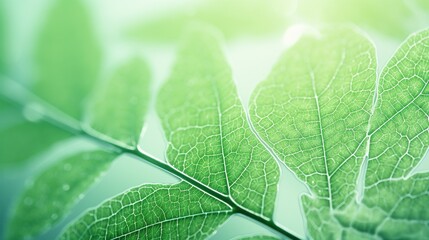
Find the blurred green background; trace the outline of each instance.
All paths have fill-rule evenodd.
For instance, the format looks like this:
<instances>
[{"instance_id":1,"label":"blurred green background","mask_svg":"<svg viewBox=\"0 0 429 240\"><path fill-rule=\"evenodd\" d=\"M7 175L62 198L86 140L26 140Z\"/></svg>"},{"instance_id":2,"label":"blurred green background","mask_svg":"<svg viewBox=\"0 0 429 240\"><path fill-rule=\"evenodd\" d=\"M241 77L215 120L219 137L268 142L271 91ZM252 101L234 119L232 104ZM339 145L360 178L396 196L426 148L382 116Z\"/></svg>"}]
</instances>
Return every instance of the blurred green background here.
<instances>
[{"instance_id":1,"label":"blurred green background","mask_svg":"<svg viewBox=\"0 0 429 240\"><path fill-rule=\"evenodd\" d=\"M283 0L107 0L80 1L74 0L3 0L0 4L0 92L27 101L22 86L65 113L64 118L73 123L82 119L83 110L90 95L116 67L131 57L139 56L147 60L152 78L149 92L152 99L139 145L143 151L163 161L166 144L159 121L153 107L158 88L168 76L174 58L177 41L189 24L202 23L211 25L223 34L225 53L232 67L239 94L246 108L252 91L257 83L265 79L282 51L298 40L300 35L326 24L353 24L362 29L376 45L380 70L399 45L409 34L429 26L429 3L424 0L351 0L347 1L335 0L303 1ZM57 159L85 149L95 148L94 144L85 139L60 133L36 121L41 117L30 110L35 107L29 102L27 108L19 110L0 102L0 236L4 235L8 218L22 189L32 176ZM56 237L64 226L88 208L96 206L105 199L116 195L131 187L147 183L173 183L179 181L163 171L129 156L121 156L111 167L104 177L85 194L66 219L38 239L50 239ZM278 196L275 220L300 237L306 236L298 197L307 191L305 186L296 179L290 171L283 167ZM227 221L211 239L228 239L242 235L271 233L251 220L238 216ZM37 144L39 136L50 143L47 151L39 151L42 147ZM25 128L17 134L13 129L27 124L27 120L38 126ZM418 170L429 170L428 156ZM20 163L14 159L24 159Z\"/></svg>"}]
</instances>

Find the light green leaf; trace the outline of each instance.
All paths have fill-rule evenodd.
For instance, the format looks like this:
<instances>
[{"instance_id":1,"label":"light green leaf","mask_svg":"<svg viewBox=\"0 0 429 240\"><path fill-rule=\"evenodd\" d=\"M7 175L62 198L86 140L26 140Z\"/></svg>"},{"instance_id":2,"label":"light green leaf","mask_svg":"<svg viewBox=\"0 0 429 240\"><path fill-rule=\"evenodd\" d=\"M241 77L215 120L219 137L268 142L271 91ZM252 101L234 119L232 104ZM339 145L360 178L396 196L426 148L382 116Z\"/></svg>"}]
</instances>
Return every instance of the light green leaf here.
<instances>
[{"instance_id":1,"label":"light green leaf","mask_svg":"<svg viewBox=\"0 0 429 240\"><path fill-rule=\"evenodd\" d=\"M150 74L146 62L139 58L135 58L127 62L118 68L108 80L97 95L88 112L88 123L91 131L95 131L101 133L122 145L133 149L137 144L143 126L144 116L146 113L148 106L150 91Z\"/></svg>"},{"instance_id":2,"label":"light green leaf","mask_svg":"<svg viewBox=\"0 0 429 240\"><path fill-rule=\"evenodd\" d=\"M35 156L48 150L55 144L72 136L68 133L48 123L42 121L38 122L30 122L18 117L22 120L10 127L4 129L0 129L0 168L22 165ZM9 112L5 113L9 115Z\"/></svg>"},{"instance_id":3,"label":"light green leaf","mask_svg":"<svg viewBox=\"0 0 429 240\"><path fill-rule=\"evenodd\" d=\"M129 239L202 239L212 234L217 228L221 224L231 215L232 210L229 206L191 186L183 182L175 185L145 185L130 190L104 203L96 209L90 211L66 229L61 238L62 239L89 239L95 237L98 239L112 239L116 238Z\"/></svg>"},{"instance_id":4,"label":"light green leaf","mask_svg":"<svg viewBox=\"0 0 429 240\"><path fill-rule=\"evenodd\" d=\"M375 76L376 62L374 48L370 42L355 32L345 29L323 31L320 36L316 37L307 36L302 39L291 49L284 54L266 81L260 84L253 94L250 114L256 129L282 160L295 172L297 176L307 184L315 195L326 200L327 205L335 208L347 205L355 195L356 183L361 163L365 154L365 141L375 85Z\"/></svg>"},{"instance_id":5,"label":"light green leaf","mask_svg":"<svg viewBox=\"0 0 429 240\"><path fill-rule=\"evenodd\" d=\"M81 0L56 0L46 19L39 36L36 45L34 60L35 67L34 71L36 80L34 91L38 96L65 113L78 120L82 118L84 104L98 77L101 59L100 48L96 38L91 19L86 8Z\"/></svg>"},{"instance_id":6,"label":"light green leaf","mask_svg":"<svg viewBox=\"0 0 429 240\"><path fill-rule=\"evenodd\" d=\"M201 22L212 25L218 29L224 34L226 38L234 38L246 35L253 35L257 36L281 32L285 27L287 21L286 14L292 6L291 0L267 0L263 1L257 0L237 0L233 1L225 0L206 0L194 5L189 5L165 14L161 17L147 20L131 29L131 35L135 38L142 39L146 41L153 40L158 41L173 41L178 39L185 28L192 22Z\"/></svg>"},{"instance_id":7,"label":"light green leaf","mask_svg":"<svg viewBox=\"0 0 429 240\"><path fill-rule=\"evenodd\" d=\"M368 165L368 171L366 175L366 183L368 187L386 180L402 178L408 176L410 172L420 161L428 149L429 141L429 71L429 30L411 36L397 51L382 72L380 79L378 91L378 99L374 114L371 121L369 134L371 138Z\"/></svg>"},{"instance_id":8,"label":"light green leaf","mask_svg":"<svg viewBox=\"0 0 429 240\"><path fill-rule=\"evenodd\" d=\"M221 50L217 39L207 31L192 30L185 38L170 77L161 89L158 97L157 108L168 142L167 159L174 167L211 188L230 198L239 205L259 215L271 217L273 213L279 170L276 162L252 132L237 93L232 77L231 71Z\"/></svg>"},{"instance_id":9,"label":"light green leaf","mask_svg":"<svg viewBox=\"0 0 429 240\"><path fill-rule=\"evenodd\" d=\"M37 236L57 223L64 217L75 203L80 199L82 195L110 165L116 154L109 153L102 151L92 151L76 154L61 160L50 166L39 174L26 188L18 202L9 225L8 239L25 239Z\"/></svg>"},{"instance_id":10,"label":"light green leaf","mask_svg":"<svg viewBox=\"0 0 429 240\"><path fill-rule=\"evenodd\" d=\"M254 93L251 116L259 133L281 158L310 188L312 196L303 196L303 203L309 233L314 238L341 239L425 239L429 234L429 212L426 205L429 200L429 173L411 174L416 165L421 161L429 146L429 31L424 31L411 36L399 49L384 69L379 80L379 86L375 95L375 60L372 45L358 34L346 30L340 31L324 30L319 37L304 39L285 54L271 74L268 80L260 84Z\"/></svg>"}]
</instances>

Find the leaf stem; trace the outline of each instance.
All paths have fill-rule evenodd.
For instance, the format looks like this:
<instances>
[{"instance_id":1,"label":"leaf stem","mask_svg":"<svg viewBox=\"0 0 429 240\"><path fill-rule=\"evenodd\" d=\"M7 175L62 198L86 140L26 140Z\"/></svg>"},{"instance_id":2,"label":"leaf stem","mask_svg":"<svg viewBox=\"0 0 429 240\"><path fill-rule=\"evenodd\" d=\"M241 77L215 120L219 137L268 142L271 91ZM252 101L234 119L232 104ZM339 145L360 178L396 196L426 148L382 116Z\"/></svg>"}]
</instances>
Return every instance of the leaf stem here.
<instances>
[{"instance_id":1,"label":"leaf stem","mask_svg":"<svg viewBox=\"0 0 429 240\"><path fill-rule=\"evenodd\" d=\"M41 112L36 109L32 109L41 115L43 120L50 123L56 127L69 132L74 135L81 136L108 148L117 150L118 154L126 153L137 157L142 161L147 162L185 181L191 185L212 196L224 202L232 207L234 213L241 214L258 222L289 239L301 239L279 226L273 221L253 213L239 206L228 197L219 193L194 179L170 165L154 158L136 149L129 149L114 143L106 141L88 133L79 125L71 124L61 120L60 118L49 112ZM25 103L16 99L13 99L6 95L2 94L7 100L21 109L24 109Z\"/></svg>"}]
</instances>

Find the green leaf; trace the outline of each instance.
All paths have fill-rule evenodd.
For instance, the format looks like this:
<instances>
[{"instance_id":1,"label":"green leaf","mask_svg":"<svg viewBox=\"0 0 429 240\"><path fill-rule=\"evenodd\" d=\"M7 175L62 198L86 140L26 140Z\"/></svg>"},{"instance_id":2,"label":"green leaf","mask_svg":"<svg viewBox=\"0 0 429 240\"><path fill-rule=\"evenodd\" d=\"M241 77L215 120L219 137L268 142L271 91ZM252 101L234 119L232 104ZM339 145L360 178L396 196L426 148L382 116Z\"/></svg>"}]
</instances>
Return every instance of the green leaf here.
<instances>
[{"instance_id":1,"label":"green leaf","mask_svg":"<svg viewBox=\"0 0 429 240\"><path fill-rule=\"evenodd\" d=\"M82 195L110 165L116 154L109 153L102 151L90 151L76 154L58 161L40 173L24 191L18 202L9 225L8 239L25 239L39 235L60 221L69 211L74 204L80 199Z\"/></svg>"},{"instance_id":2,"label":"green leaf","mask_svg":"<svg viewBox=\"0 0 429 240\"><path fill-rule=\"evenodd\" d=\"M45 21L37 40L34 59L35 68L34 70L36 82L34 88L35 93L40 97L55 107L79 121L82 117L85 102L95 83L98 79L101 57L99 44L92 26L92 21L83 2L79 0L56 0Z\"/></svg>"},{"instance_id":3,"label":"green leaf","mask_svg":"<svg viewBox=\"0 0 429 240\"><path fill-rule=\"evenodd\" d=\"M0 168L18 166L28 162L31 158L48 150L57 143L72 136L68 133L46 122L41 121L35 122L30 122L23 119L21 121L11 126L4 129L0 129Z\"/></svg>"},{"instance_id":4,"label":"green leaf","mask_svg":"<svg viewBox=\"0 0 429 240\"><path fill-rule=\"evenodd\" d=\"M295 172L297 176L307 184L315 195L326 200L327 205L335 208L345 206L354 198L357 179L361 163L365 154L367 128L374 93L376 61L374 48L370 42L356 32L345 29L324 31L317 38L308 36L302 39L291 49L284 54L266 81L260 84L253 94L250 114L255 127L262 137L273 149L280 158Z\"/></svg>"},{"instance_id":5,"label":"green leaf","mask_svg":"<svg viewBox=\"0 0 429 240\"><path fill-rule=\"evenodd\" d=\"M135 58L127 62L118 68L108 80L106 84L97 95L88 112L88 123L91 131L95 131L101 133L122 145L133 149L137 144L143 125L144 119L148 106L150 91L150 74L146 62L139 58Z\"/></svg>"},{"instance_id":6,"label":"green leaf","mask_svg":"<svg viewBox=\"0 0 429 240\"><path fill-rule=\"evenodd\" d=\"M271 217L273 213L276 191L279 175L279 170L276 162L252 132L240 101L232 78L232 74L218 43L217 39L208 31L194 30L189 32L184 40L170 77L161 89L158 97L157 108L168 142L167 159L174 167L211 188L227 196L239 205L259 215Z\"/></svg>"},{"instance_id":7,"label":"green leaf","mask_svg":"<svg viewBox=\"0 0 429 240\"><path fill-rule=\"evenodd\" d=\"M100 239L112 239L116 238L139 239L152 239L156 238L163 239L202 239L211 235L217 228L221 224L231 215L232 210L229 206L191 186L183 182L173 185L145 185L130 190L104 203L96 209L90 211L66 229L61 238L62 239L89 239L95 236Z\"/></svg>"},{"instance_id":8,"label":"green leaf","mask_svg":"<svg viewBox=\"0 0 429 240\"><path fill-rule=\"evenodd\" d=\"M370 238L393 239L425 239L429 234L429 212L426 205L429 200L429 173L411 174L428 150L429 140L429 31L424 31L411 36L399 49L384 69L380 77L378 87L375 94L376 72L374 48L365 38L351 31L324 30L318 37L304 39L285 54L267 80L259 85L254 94L251 109L251 117L258 132L280 157L310 188L312 196L304 196L302 200L309 233L313 238L342 239L365 239Z\"/></svg>"},{"instance_id":9,"label":"green leaf","mask_svg":"<svg viewBox=\"0 0 429 240\"><path fill-rule=\"evenodd\" d=\"M285 28L286 22L286 14L292 3L288 0L270 0L266 1L252 0L237 0L233 1L225 0L207 0L194 5L183 7L163 15L162 17L144 21L131 29L131 35L135 38L142 39L146 41L154 40L155 41L173 41L178 39L185 28L192 22L201 22L212 25L218 29L224 34L226 38L234 38L247 35L258 36L281 32Z\"/></svg>"}]
</instances>

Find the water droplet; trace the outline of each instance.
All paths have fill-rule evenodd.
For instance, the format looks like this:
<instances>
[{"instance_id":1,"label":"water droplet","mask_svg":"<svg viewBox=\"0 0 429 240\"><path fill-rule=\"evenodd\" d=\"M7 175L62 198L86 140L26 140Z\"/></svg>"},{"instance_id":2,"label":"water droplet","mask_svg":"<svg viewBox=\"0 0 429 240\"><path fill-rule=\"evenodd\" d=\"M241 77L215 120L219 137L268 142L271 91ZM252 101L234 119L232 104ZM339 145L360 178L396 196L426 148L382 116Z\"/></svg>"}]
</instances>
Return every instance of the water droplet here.
<instances>
[{"instance_id":1,"label":"water droplet","mask_svg":"<svg viewBox=\"0 0 429 240\"><path fill-rule=\"evenodd\" d=\"M68 191L70 188L71 187L67 184L64 184L62 187L62 188L64 191Z\"/></svg>"},{"instance_id":2,"label":"water droplet","mask_svg":"<svg viewBox=\"0 0 429 240\"><path fill-rule=\"evenodd\" d=\"M58 215L56 214L52 214L51 216L51 220L52 219L54 220L58 218Z\"/></svg>"},{"instance_id":3,"label":"water droplet","mask_svg":"<svg viewBox=\"0 0 429 240\"><path fill-rule=\"evenodd\" d=\"M84 194L79 194L78 198L81 199L85 198L84 197Z\"/></svg>"}]
</instances>

